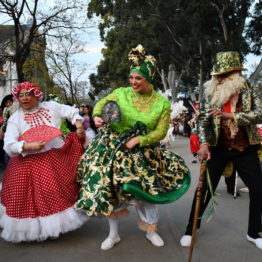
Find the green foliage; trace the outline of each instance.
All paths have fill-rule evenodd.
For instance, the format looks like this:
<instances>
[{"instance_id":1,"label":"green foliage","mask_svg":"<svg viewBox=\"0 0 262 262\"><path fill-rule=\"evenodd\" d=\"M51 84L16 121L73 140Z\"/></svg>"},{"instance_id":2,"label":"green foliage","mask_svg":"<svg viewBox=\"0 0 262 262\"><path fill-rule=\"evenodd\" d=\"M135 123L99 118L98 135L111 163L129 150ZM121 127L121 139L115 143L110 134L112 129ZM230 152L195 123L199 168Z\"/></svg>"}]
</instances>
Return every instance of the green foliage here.
<instances>
[{"instance_id":1,"label":"green foliage","mask_svg":"<svg viewBox=\"0 0 262 262\"><path fill-rule=\"evenodd\" d=\"M246 35L252 43L250 47L252 53L253 53L256 55L261 55L262 53L262 48L261 50L262 42L262 10L262 2L260 1L255 5L254 10L254 12L250 21L248 24L247 28Z\"/></svg>"},{"instance_id":2,"label":"green foliage","mask_svg":"<svg viewBox=\"0 0 262 262\"><path fill-rule=\"evenodd\" d=\"M91 0L88 7L88 16L100 15L102 19L100 26L99 25L101 38L104 42L106 47L103 51L104 58L99 65L97 74L90 77L91 83L95 88L98 93L101 89L115 88L117 84L122 85L127 84L128 67L127 55L130 49L138 44L142 44L147 52L155 56L158 62L158 68L167 71L170 64L174 64L176 69L177 73L182 75L182 86L195 86L199 83L200 60L201 60L204 79L209 79L209 74L212 69L212 60L217 52L234 50L240 52L243 58L250 50L249 45L244 37L246 19L249 15L249 9L253 0L237 0L233 1L225 0L204 0L200 1L196 0L149 0L145 1L133 0ZM156 84L160 85L161 81L158 75L156 79ZM252 28L259 30L259 25L252 24ZM200 44L202 47L202 56L199 50ZM250 30L249 37L254 38ZM223 15L219 18L219 10ZM226 23L224 28L222 22Z\"/></svg>"}]
</instances>

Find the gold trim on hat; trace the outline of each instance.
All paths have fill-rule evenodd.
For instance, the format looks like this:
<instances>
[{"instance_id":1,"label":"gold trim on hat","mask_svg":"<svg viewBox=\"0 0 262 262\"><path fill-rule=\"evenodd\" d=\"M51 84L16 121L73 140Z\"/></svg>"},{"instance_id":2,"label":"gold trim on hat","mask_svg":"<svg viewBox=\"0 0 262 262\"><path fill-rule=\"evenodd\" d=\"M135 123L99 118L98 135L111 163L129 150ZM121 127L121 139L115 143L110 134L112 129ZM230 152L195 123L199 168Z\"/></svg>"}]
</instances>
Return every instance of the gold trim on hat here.
<instances>
[{"instance_id":1,"label":"gold trim on hat","mask_svg":"<svg viewBox=\"0 0 262 262\"><path fill-rule=\"evenodd\" d=\"M234 68L221 72L214 72L214 71L209 74L213 75L220 75L235 71L243 71L248 69L241 67L236 67L238 68Z\"/></svg>"}]
</instances>

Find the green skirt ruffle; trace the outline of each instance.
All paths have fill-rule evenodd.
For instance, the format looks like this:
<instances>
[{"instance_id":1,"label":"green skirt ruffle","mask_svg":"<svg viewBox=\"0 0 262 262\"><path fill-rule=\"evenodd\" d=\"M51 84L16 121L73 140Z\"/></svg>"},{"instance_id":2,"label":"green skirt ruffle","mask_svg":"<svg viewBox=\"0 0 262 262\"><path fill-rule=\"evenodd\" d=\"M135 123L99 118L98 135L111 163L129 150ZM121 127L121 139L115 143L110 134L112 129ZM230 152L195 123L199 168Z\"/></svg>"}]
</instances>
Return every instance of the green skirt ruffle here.
<instances>
[{"instance_id":1,"label":"green skirt ruffle","mask_svg":"<svg viewBox=\"0 0 262 262\"><path fill-rule=\"evenodd\" d=\"M120 133L115 132L107 126L103 127L100 132L92 141L81 158L78 167L78 181L81 185L79 196L76 206L77 209L84 209L89 216L102 214L108 217L121 203L128 203L135 198L149 203L162 204L173 202L179 198L186 192L190 185L190 173L182 158L175 153L162 149L158 146L145 147L141 148L137 147L131 150L125 149L125 143L133 137L145 134L146 130L144 124L138 122L133 129Z\"/></svg>"}]
</instances>

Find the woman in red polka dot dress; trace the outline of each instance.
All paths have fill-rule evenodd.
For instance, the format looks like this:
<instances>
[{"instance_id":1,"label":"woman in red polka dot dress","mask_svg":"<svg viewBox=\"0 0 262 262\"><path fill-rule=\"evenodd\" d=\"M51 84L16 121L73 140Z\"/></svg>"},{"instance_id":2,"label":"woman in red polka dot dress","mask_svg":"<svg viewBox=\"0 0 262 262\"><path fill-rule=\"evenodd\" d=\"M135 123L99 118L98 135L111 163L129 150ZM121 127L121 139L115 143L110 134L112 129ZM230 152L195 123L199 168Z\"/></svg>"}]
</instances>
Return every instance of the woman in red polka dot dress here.
<instances>
[{"instance_id":1,"label":"woman in red polka dot dress","mask_svg":"<svg viewBox=\"0 0 262 262\"><path fill-rule=\"evenodd\" d=\"M82 124L82 118L79 114L78 109L52 101L46 102L41 102L43 95L39 87L28 82L24 82L17 85L12 91L15 98L19 101L20 107L9 119L4 141L4 149L11 158L3 177L1 196L0 227L2 228L1 237L7 241L13 242L30 241L42 241L50 237L58 237L60 233L64 233L79 228L89 218L84 214L73 209L79 190L76 180L76 173L77 165L83 152L84 132ZM67 119L76 126L77 130L75 133L71 133L64 139L57 137L47 142L41 141L30 143L18 139L23 133L31 128L43 125L59 128L63 119Z\"/></svg>"}]
</instances>

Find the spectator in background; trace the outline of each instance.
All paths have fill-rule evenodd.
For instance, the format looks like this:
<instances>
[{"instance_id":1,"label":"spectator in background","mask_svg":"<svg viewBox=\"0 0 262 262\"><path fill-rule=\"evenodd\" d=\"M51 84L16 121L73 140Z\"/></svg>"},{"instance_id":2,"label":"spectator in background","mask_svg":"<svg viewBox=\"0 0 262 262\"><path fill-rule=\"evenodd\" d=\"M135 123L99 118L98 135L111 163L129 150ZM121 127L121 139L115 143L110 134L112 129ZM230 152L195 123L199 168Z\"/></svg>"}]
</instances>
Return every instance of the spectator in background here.
<instances>
[{"instance_id":1,"label":"spectator in background","mask_svg":"<svg viewBox=\"0 0 262 262\"><path fill-rule=\"evenodd\" d=\"M0 140L3 140L4 134L6 132L7 124L9 117L16 111L18 107L18 103L13 101L13 95L11 94L6 96L5 96L2 101L1 106L3 109L3 115L4 121L0 128ZM4 164L7 165L9 160L9 156L4 151Z\"/></svg>"},{"instance_id":2,"label":"spectator in background","mask_svg":"<svg viewBox=\"0 0 262 262\"><path fill-rule=\"evenodd\" d=\"M83 115L84 105L80 105L79 108L79 113L82 117Z\"/></svg>"},{"instance_id":3,"label":"spectator in background","mask_svg":"<svg viewBox=\"0 0 262 262\"><path fill-rule=\"evenodd\" d=\"M83 114L82 116L84 120L83 122L83 126L86 134L87 139L88 139L87 143L92 139L95 137L97 128L96 127L93 120L92 116L93 108L91 106L87 105L83 106ZM87 144L83 145L86 146L87 146Z\"/></svg>"},{"instance_id":4,"label":"spectator in background","mask_svg":"<svg viewBox=\"0 0 262 262\"><path fill-rule=\"evenodd\" d=\"M12 104L13 106L13 96L14 95L10 94L6 96L5 96L2 101L1 103L1 107L3 110L3 116L4 122L2 123L0 133L1 131L0 137L2 140L5 131L6 129L7 121L11 114L11 109L10 111Z\"/></svg>"},{"instance_id":5,"label":"spectator in background","mask_svg":"<svg viewBox=\"0 0 262 262\"><path fill-rule=\"evenodd\" d=\"M90 123L91 119L89 111L90 111L88 106L87 105L83 107L83 115L82 115L84 119L83 126L85 131L86 130L89 128L90 128Z\"/></svg>"},{"instance_id":6,"label":"spectator in background","mask_svg":"<svg viewBox=\"0 0 262 262\"><path fill-rule=\"evenodd\" d=\"M1 103L1 108L5 109L4 110L3 114L4 112L5 114L6 109L10 107L13 103L13 95L11 94L7 95L3 98L3 99Z\"/></svg>"},{"instance_id":7,"label":"spectator in background","mask_svg":"<svg viewBox=\"0 0 262 262\"><path fill-rule=\"evenodd\" d=\"M199 111L196 110L192 115L193 115L193 117L188 123L191 128L190 141L190 148L192 155L193 153L193 158L192 163L197 163L197 153L200 148L200 146L198 136L198 123L197 125L199 115Z\"/></svg>"},{"instance_id":8,"label":"spectator in background","mask_svg":"<svg viewBox=\"0 0 262 262\"><path fill-rule=\"evenodd\" d=\"M85 130L88 130L90 127L96 134L97 132L97 127L96 127L92 117L93 109L91 106L87 105L83 107L83 116L84 120L83 125Z\"/></svg>"},{"instance_id":9,"label":"spectator in background","mask_svg":"<svg viewBox=\"0 0 262 262\"><path fill-rule=\"evenodd\" d=\"M191 133L191 128L188 122L192 119L192 112L188 111L186 112L185 113L184 122L183 124L184 128L183 132L183 136L188 137L190 137Z\"/></svg>"}]
</instances>

